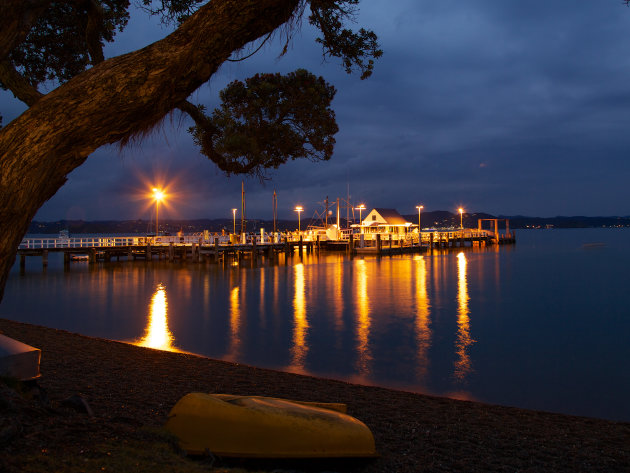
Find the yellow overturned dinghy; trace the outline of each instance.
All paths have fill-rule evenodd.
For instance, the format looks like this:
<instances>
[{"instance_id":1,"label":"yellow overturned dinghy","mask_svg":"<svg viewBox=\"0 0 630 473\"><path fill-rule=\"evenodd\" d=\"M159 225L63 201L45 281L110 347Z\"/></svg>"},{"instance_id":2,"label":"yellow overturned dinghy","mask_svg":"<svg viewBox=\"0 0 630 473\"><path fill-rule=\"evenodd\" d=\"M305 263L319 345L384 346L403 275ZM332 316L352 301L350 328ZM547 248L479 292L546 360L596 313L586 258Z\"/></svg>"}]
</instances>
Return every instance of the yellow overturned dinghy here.
<instances>
[{"instance_id":1,"label":"yellow overturned dinghy","mask_svg":"<svg viewBox=\"0 0 630 473\"><path fill-rule=\"evenodd\" d=\"M277 398L257 396L240 396L221 394L190 393L179 400L170 412L165 428L178 437L181 448L190 454L202 454L208 452L218 456L233 457L278 458L377 457L373 436L368 427L357 419L346 414L346 404L301 402Z\"/></svg>"}]
</instances>

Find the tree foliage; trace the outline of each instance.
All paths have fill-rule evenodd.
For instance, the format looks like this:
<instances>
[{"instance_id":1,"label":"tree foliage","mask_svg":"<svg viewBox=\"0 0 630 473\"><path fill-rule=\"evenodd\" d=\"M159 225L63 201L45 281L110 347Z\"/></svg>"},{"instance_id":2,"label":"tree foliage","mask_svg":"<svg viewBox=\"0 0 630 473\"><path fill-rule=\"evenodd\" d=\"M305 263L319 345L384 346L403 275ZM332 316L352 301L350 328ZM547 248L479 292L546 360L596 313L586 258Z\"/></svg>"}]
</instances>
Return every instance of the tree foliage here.
<instances>
[{"instance_id":1,"label":"tree foliage","mask_svg":"<svg viewBox=\"0 0 630 473\"><path fill-rule=\"evenodd\" d=\"M63 83L85 70L89 65L97 63L104 59L102 49L105 42L112 42L117 31L123 31L128 22L130 4L128 0L79 0L75 1L51 1L44 14L39 17L24 39L11 52L8 59L12 64L34 87L46 81L56 81Z\"/></svg>"},{"instance_id":2,"label":"tree foliage","mask_svg":"<svg viewBox=\"0 0 630 473\"><path fill-rule=\"evenodd\" d=\"M341 58L344 69L350 74L355 67L361 71L361 80L368 77L373 73L374 60L383 54L379 48L376 34L363 28L356 32L344 27L344 23L353 18L357 10L357 6L360 0L349 0L342 2L332 2L324 0L311 0L311 14L308 21L322 32L322 36L315 40L322 45L325 56Z\"/></svg>"},{"instance_id":3,"label":"tree foliage","mask_svg":"<svg viewBox=\"0 0 630 473\"><path fill-rule=\"evenodd\" d=\"M333 136L338 130L334 113L330 106L336 90L321 77L317 77L302 68L287 75L275 74L257 74L243 82L237 80L228 85L220 94L221 106L214 111L211 117L195 115L196 125L190 129L195 142L200 147L201 151L227 173L247 173L263 176L265 169L278 167L289 159L306 158L314 160L328 160L332 156L335 140Z\"/></svg>"}]
</instances>

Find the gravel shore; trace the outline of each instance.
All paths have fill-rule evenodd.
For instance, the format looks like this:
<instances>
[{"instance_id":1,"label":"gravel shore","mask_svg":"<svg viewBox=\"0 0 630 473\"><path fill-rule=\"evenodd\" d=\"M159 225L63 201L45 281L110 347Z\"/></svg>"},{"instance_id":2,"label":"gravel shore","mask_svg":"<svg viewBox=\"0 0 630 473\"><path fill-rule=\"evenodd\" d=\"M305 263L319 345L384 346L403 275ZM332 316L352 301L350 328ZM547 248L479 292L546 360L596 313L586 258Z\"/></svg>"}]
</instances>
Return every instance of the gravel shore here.
<instances>
[{"instance_id":1,"label":"gravel shore","mask_svg":"<svg viewBox=\"0 0 630 473\"><path fill-rule=\"evenodd\" d=\"M341 462L323 467L327 470L374 472L460 471L589 471L615 472L630 471L630 424L454 400L287 373L214 360L194 355L159 351L107 340L86 337L64 331L0 319L0 332L42 350L40 384L51 404L61 406L60 401L76 395L88 402L94 416L76 409L56 410L67 414L51 414L43 409L18 419L11 419L1 410L3 439L0 435L0 470L20 471L20 459L40 455L55 455L61 451L81 451L90 444L123 438L141 428L162 426L169 411L179 398L191 391L273 396L306 401L341 402L348 404L348 413L363 421L373 432L380 458L364 462ZM167 471L156 465L156 471Z\"/></svg>"}]
</instances>

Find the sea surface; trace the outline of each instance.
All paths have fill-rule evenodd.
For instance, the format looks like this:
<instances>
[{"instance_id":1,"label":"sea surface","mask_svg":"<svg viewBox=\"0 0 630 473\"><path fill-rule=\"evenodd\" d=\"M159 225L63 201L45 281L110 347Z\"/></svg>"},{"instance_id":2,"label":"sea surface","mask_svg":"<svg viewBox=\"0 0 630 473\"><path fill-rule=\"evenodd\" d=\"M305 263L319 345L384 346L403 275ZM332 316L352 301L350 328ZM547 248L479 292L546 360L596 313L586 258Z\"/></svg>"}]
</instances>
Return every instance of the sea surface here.
<instances>
[{"instance_id":1,"label":"sea surface","mask_svg":"<svg viewBox=\"0 0 630 473\"><path fill-rule=\"evenodd\" d=\"M48 268L43 271L40 258L28 257L25 271L14 265L0 307L0 317L168 350L180 350L251 365L497 404L625 421L630 421L630 229L517 230L517 245L381 257L357 256L329 253L282 256L273 265L263 261L254 269L249 261L227 267L211 264L152 262L73 263L65 271L61 255L51 255Z\"/></svg>"}]
</instances>

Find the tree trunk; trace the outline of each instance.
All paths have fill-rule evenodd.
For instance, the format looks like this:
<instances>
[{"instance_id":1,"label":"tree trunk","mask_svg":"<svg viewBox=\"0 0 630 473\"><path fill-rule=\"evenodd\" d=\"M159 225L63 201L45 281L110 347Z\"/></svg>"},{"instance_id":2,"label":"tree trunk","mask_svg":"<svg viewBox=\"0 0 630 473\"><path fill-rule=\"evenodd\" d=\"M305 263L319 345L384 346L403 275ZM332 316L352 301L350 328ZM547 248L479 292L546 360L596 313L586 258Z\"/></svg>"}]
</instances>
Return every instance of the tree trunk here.
<instances>
[{"instance_id":1,"label":"tree trunk","mask_svg":"<svg viewBox=\"0 0 630 473\"><path fill-rule=\"evenodd\" d=\"M131 138L145 134L201 85L205 83L232 53L289 21L299 5L299 0L212 0L168 37L136 52L110 59L84 72L40 99L28 110L0 131L0 301L19 244L38 209L64 184L69 173L84 162L89 154L102 145L118 142L125 143Z\"/></svg>"}]
</instances>

